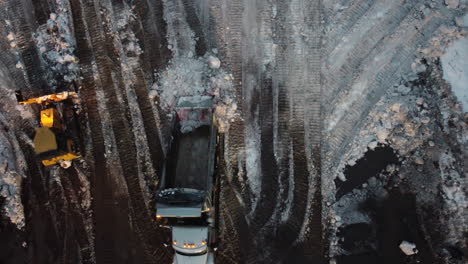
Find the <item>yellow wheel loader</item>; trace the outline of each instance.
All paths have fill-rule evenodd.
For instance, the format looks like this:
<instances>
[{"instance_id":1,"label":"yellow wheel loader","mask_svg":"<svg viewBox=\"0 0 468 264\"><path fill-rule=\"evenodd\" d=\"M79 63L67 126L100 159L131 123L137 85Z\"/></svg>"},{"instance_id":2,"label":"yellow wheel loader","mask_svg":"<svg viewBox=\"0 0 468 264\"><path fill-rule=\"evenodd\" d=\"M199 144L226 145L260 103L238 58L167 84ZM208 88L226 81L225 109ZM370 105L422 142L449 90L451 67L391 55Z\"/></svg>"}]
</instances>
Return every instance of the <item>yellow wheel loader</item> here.
<instances>
[{"instance_id":1,"label":"yellow wheel loader","mask_svg":"<svg viewBox=\"0 0 468 264\"><path fill-rule=\"evenodd\" d=\"M74 92L60 92L62 93L51 94L29 99L25 101L20 100L21 96L18 96L19 104L25 105L28 104L37 104L41 106L40 117L40 127L36 128L33 142L36 155L42 162L43 166L49 166L58 164L66 168L72 165L70 161L79 157L74 148L74 143L70 134L64 121L64 112L66 107L64 105L70 102L74 103L77 98L77 94ZM70 116L70 114L65 114L66 116ZM63 101L63 103L58 103Z\"/></svg>"}]
</instances>

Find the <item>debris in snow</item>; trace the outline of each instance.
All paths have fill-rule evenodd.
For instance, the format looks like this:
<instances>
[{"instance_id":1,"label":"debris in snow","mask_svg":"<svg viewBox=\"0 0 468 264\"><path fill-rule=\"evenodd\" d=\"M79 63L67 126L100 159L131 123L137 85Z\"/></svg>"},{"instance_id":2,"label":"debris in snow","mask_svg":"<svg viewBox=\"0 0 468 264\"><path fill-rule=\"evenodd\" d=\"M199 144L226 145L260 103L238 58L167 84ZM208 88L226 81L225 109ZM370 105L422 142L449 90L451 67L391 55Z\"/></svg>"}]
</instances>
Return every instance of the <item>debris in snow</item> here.
<instances>
[{"instance_id":1,"label":"debris in snow","mask_svg":"<svg viewBox=\"0 0 468 264\"><path fill-rule=\"evenodd\" d=\"M420 106L423 105L424 101L424 99L422 98L417 98L416 103L416 104Z\"/></svg>"},{"instance_id":2,"label":"debris in snow","mask_svg":"<svg viewBox=\"0 0 468 264\"><path fill-rule=\"evenodd\" d=\"M418 250L416 249L416 245L410 242L406 241L402 241L399 247L403 253L404 253L409 256L409 255L413 255L418 253Z\"/></svg>"},{"instance_id":3,"label":"debris in snow","mask_svg":"<svg viewBox=\"0 0 468 264\"><path fill-rule=\"evenodd\" d=\"M468 63L466 59L468 56L468 38L464 38L456 41L447 49L446 54L443 55L441 59L443 70L443 78L451 84L452 90L458 99L462 103L463 111L468 113L468 86L467 88L468 80Z\"/></svg>"},{"instance_id":4,"label":"debris in snow","mask_svg":"<svg viewBox=\"0 0 468 264\"><path fill-rule=\"evenodd\" d=\"M418 157L416 157L414 162L419 165L423 165L424 164L424 160L422 158Z\"/></svg>"},{"instance_id":5,"label":"debris in snow","mask_svg":"<svg viewBox=\"0 0 468 264\"><path fill-rule=\"evenodd\" d=\"M51 13L49 18L46 24L40 26L34 35L35 42L40 52L40 56L43 62L46 67L47 73L46 79L51 87L56 88L61 85L62 82L71 82L77 79L79 71L78 60L74 53L76 45L72 30L71 22L71 15L68 8L64 2L58 1L57 13Z\"/></svg>"},{"instance_id":6,"label":"debris in snow","mask_svg":"<svg viewBox=\"0 0 468 264\"><path fill-rule=\"evenodd\" d=\"M142 54L143 52L139 44L139 40L137 38L135 34L131 29L131 25L136 19L135 15L129 8L124 11L118 13L117 29L119 33L119 38L121 39L122 43L125 53L128 57L136 57Z\"/></svg>"},{"instance_id":7,"label":"debris in snow","mask_svg":"<svg viewBox=\"0 0 468 264\"><path fill-rule=\"evenodd\" d=\"M445 0L445 4L450 8L458 8L459 4L459 0Z\"/></svg>"}]
</instances>

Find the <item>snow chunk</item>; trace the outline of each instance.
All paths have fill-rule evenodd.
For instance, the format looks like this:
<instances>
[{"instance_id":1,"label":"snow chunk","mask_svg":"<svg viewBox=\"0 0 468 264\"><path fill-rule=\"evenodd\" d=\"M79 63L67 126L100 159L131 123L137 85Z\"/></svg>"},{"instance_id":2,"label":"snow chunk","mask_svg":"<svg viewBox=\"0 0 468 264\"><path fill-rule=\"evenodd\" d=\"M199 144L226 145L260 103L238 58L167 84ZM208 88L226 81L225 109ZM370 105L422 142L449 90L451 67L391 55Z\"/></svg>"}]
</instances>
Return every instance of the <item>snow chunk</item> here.
<instances>
[{"instance_id":1,"label":"snow chunk","mask_svg":"<svg viewBox=\"0 0 468 264\"><path fill-rule=\"evenodd\" d=\"M209 56L208 59L208 61L210 68L215 69L221 68L220 67L221 63L219 59L218 58L213 56Z\"/></svg>"},{"instance_id":2,"label":"snow chunk","mask_svg":"<svg viewBox=\"0 0 468 264\"><path fill-rule=\"evenodd\" d=\"M443 70L443 78L449 82L455 95L462 104L463 110L464 112L468 112L468 62L466 59L468 56L468 38L464 38L456 41L447 50L447 51L441 58Z\"/></svg>"},{"instance_id":3,"label":"snow chunk","mask_svg":"<svg viewBox=\"0 0 468 264\"><path fill-rule=\"evenodd\" d=\"M405 253L407 255L413 255L418 253L418 251L415 244L407 241L402 241L400 245L399 246L403 253Z\"/></svg>"}]
</instances>

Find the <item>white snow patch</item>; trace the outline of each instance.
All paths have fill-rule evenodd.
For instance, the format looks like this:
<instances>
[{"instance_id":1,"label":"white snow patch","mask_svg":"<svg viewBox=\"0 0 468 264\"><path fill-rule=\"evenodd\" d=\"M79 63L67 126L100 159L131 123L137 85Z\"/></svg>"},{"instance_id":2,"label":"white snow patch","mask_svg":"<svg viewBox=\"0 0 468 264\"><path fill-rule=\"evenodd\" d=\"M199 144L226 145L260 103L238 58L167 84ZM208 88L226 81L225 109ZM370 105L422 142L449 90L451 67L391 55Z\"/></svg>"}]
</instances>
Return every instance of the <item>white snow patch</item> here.
<instances>
[{"instance_id":1,"label":"white snow patch","mask_svg":"<svg viewBox=\"0 0 468 264\"><path fill-rule=\"evenodd\" d=\"M454 93L458 99L462 103L463 111L468 112L468 45L468 38L464 38L456 41L448 48L446 52L441 58L443 70L443 78L448 81L451 85Z\"/></svg>"}]
</instances>

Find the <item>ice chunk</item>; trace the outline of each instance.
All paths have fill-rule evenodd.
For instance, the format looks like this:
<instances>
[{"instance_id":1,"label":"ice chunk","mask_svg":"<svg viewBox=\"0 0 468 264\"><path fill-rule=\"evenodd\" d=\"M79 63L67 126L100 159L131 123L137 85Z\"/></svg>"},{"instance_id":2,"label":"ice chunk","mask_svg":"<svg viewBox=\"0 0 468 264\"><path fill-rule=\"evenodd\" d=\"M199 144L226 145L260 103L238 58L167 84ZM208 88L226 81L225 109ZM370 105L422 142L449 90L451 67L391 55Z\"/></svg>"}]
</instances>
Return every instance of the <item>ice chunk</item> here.
<instances>
[{"instance_id":1,"label":"ice chunk","mask_svg":"<svg viewBox=\"0 0 468 264\"><path fill-rule=\"evenodd\" d=\"M67 169L67 168L71 167L72 163L72 161L68 160L64 161L66 160L61 160L60 162L59 160L59 165L63 168Z\"/></svg>"}]
</instances>

